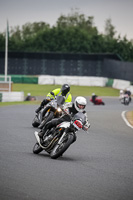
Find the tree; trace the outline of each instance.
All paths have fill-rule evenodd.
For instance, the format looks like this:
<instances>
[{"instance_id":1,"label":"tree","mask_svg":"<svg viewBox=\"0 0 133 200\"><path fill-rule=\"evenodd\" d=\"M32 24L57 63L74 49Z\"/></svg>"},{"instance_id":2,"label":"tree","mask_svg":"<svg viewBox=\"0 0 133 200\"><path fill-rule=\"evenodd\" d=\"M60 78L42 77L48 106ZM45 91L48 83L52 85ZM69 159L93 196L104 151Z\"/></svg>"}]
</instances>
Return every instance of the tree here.
<instances>
[{"instance_id":1,"label":"tree","mask_svg":"<svg viewBox=\"0 0 133 200\"><path fill-rule=\"evenodd\" d=\"M0 50L5 50L5 37L1 32L0 35Z\"/></svg>"},{"instance_id":2,"label":"tree","mask_svg":"<svg viewBox=\"0 0 133 200\"><path fill-rule=\"evenodd\" d=\"M45 30L50 27L50 25L44 22L35 22L33 23L26 23L26 24L22 26L22 35L23 39L30 38L28 37L33 37L35 35L39 32Z\"/></svg>"},{"instance_id":3,"label":"tree","mask_svg":"<svg viewBox=\"0 0 133 200\"><path fill-rule=\"evenodd\" d=\"M116 33L115 28L112 24L112 22L110 18L106 20L105 23L105 34L109 39L113 39Z\"/></svg>"},{"instance_id":4,"label":"tree","mask_svg":"<svg viewBox=\"0 0 133 200\"><path fill-rule=\"evenodd\" d=\"M62 15L58 18L56 25L58 27L68 28L69 27L78 27L79 29L83 29L88 31L90 33L92 32L93 34L93 32L97 34L98 32L97 28L94 25L94 17L92 16L87 17L83 14L79 14L78 12L70 12L72 13L68 14L68 16Z\"/></svg>"},{"instance_id":5,"label":"tree","mask_svg":"<svg viewBox=\"0 0 133 200\"><path fill-rule=\"evenodd\" d=\"M129 41L127 40L126 36L123 38L119 35L115 38L116 31L114 26L113 26L110 18L106 20L105 27L105 34L99 34L97 27L94 24L94 16L88 16L88 17L83 14L79 14L78 12L72 12L66 16L62 14L58 19L56 25L52 27L48 24L44 22L40 22L28 23L24 24L21 29L17 26L13 28L12 27L10 31L9 46L9 51L36 52L49 52L72 53L114 53L118 54L126 61L133 61L133 40ZM0 50L3 51L5 50L5 33L0 33Z\"/></svg>"}]
</instances>

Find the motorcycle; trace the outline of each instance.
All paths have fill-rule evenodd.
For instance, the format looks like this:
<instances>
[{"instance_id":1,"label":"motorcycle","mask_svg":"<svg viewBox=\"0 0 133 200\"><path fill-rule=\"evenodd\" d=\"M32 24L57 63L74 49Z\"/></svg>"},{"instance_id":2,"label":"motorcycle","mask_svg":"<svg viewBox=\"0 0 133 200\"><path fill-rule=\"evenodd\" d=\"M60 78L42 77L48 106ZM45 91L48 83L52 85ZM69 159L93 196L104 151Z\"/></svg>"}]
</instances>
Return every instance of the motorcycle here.
<instances>
[{"instance_id":1,"label":"motorcycle","mask_svg":"<svg viewBox=\"0 0 133 200\"><path fill-rule=\"evenodd\" d=\"M62 114L62 109L61 111L60 106L64 104L65 100L66 99L62 96L56 96L58 97L54 97L56 98L52 100L47 104L46 105L44 108L39 111L39 114L38 112L32 122L32 126L34 127L38 127L38 128L42 129L45 124L49 121L54 118L57 118L61 116Z\"/></svg>"},{"instance_id":2,"label":"motorcycle","mask_svg":"<svg viewBox=\"0 0 133 200\"><path fill-rule=\"evenodd\" d=\"M34 154L38 154L44 150L48 153L49 153L51 158L54 159L56 159L62 155L76 139L76 132L82 130L83 127L85 123L86 118L84 114L80 112L79 112L72 117L69 115L71 120L69 121L71 122L65 121L50 130L46 131L43 138L43 143L40 142L40 139L36 130L35 133L35 137L37 141L33 148L33 152Z\"/></svg>"},{"instance_id":3,"label":"motorcycle","mask_svg":"<svg viewBox=\"0 0 133 200\"><path fill-rule=\"evenodd\" d=\"M128 94L124 94L122 98L121 99L121 103L125 105L129 105L130 99L130 98Z\"/></svg>"},{"instance_id":4,"label":"motorcycle","mask_svg":"<svg viewBox=\"0 0 133 200\"><path fill-rule=\"evenodd\" d=\"M94 102L91 97L90 102L91 102L95 105L105 105L105 104L102 100L102 98L97 98L96 97L95 102Z\"/></svg>"}]
</instances>

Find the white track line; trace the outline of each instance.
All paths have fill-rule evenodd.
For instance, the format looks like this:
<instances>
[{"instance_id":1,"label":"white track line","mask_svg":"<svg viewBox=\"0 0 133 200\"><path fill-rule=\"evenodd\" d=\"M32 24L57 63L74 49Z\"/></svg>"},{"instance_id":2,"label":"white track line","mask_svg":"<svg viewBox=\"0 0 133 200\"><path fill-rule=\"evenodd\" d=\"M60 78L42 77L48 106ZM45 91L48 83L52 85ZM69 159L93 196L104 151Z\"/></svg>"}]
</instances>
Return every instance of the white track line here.
<instances>
[{"instance_id":1,"label":"white track line","mask_svg":"<svg viewBox=\"0 0 133 200\"><path fill-rule=\"evenodd\" d=\"M131 128L133 128L133 127L127 120L125 116L125 113L128 111L123 111L121 115L123 119L127 125L128 126Z\"/></svg>"}]
</instances>

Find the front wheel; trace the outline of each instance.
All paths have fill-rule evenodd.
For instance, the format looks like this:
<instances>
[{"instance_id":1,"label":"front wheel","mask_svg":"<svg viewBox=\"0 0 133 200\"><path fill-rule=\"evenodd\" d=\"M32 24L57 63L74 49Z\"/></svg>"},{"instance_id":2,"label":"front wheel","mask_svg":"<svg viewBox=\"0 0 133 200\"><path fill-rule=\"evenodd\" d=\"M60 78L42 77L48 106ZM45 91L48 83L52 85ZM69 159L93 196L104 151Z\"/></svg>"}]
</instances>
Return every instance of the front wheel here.
<instances>
[{"instance_id":1,"label":"front wheel","mask_svg":"<svg viewBox=\"0 0 133 200\"><path fill-rule=\"evenodd\" d=\"M128 100L124 99L124 105L128 105L129 104Z\"/></svg>"},{"instance_id":2,"label":"front wheel","mask_svg":"<svg viewBox=\"0 0 133 200\"><path fill-rule=\"evenodd\" d=\"M40 147L39 143L36 143L33 148L33 152L34 154L38 154L44 150Z\"/></svg>"},{"instance_id":3,"label":"front wheel","mask_svg":"<svg viewBox=\"0 0 133 200\"><path fill-rule=\"evenodd\" d=\"M35 116L32 122L32 126L34 127L38 127L40 124L38 121L38 120L37 116Z\"/></svg>"},{"instance_id":4,"label":"front wheel","mask_svg":"<svg viewBox=\"0 0 133 200\"><path fill-rule=\"evenodd\" d=\"M71 134L69 134L66 140L65 140L60 144L57 143L57 144L52 151L50 155L51 158L54 159L55 159L61 156L68 148L72 143L74 140L74 136Z\"/></svg>"}]
</instances>

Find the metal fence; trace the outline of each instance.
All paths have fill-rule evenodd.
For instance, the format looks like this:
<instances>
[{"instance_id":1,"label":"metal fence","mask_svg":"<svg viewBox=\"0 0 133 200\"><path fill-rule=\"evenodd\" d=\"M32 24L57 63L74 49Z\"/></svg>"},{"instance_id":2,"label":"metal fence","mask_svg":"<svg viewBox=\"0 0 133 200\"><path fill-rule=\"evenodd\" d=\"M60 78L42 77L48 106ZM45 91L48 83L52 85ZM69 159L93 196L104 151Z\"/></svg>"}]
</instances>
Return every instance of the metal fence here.
<instances>
[{"instance_id":1,"label":"metal fence","mask_svg":"<svg viewBox=\"0 0 133 200\"><path fill-rule=\"evenodd\" d=\"M115 54L72 54L68 53L64 54L60 53L27 53L9 52L8 55L8 73L9 75L13 74L20 75L43 75L41 74L50 75L55 75L88 76L93 76L106 77L126 80L133 81L133 77L130 75L133 74L133 63L131 63L123 62L119 56ZM4 74L4 52L0 52L0 74Z\"/></svg>"},{"instance_id":2,"label":"metal fence","mask_svg":"<svg viewBox=\"0 0 133 200\"><path fill-rule=\"evenodd\" d=\"M103 76L106 77L116 79L128 80L132 82L133 82L133 63L129 62L116 61L116 60L105 59L104 62L102 69L104 70L102 70L103 72Z\"/></svg>"}]
</instances>

